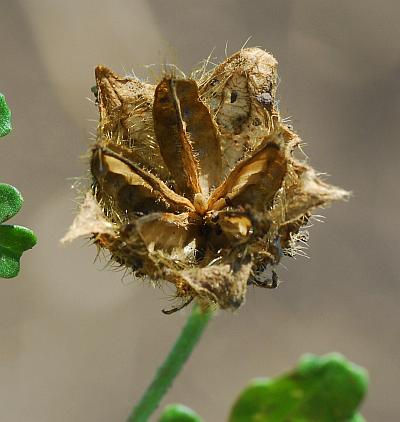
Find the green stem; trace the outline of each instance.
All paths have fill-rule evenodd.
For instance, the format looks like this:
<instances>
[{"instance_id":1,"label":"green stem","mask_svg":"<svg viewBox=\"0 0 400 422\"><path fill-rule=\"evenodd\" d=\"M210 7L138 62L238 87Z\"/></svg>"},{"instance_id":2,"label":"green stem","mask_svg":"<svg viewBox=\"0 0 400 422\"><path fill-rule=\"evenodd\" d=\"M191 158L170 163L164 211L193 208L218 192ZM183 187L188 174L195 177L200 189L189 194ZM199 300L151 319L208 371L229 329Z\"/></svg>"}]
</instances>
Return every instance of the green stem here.
<instances>
[{"instance_id":1,"label":"green stem","mask_svg":"<svg viewBox=\"0 0 400 422\"><path fill-rule=\"evenodd\" d=\"M165 394L189 357L192 351L198 342L213 313L211 310L203 311L197 304L194 305L191 313L176 342L163 363L158 369L153 380L139 402L134 408L126 422L146 422L151 415L156 409Z\"/></svg>"}]
</instances>

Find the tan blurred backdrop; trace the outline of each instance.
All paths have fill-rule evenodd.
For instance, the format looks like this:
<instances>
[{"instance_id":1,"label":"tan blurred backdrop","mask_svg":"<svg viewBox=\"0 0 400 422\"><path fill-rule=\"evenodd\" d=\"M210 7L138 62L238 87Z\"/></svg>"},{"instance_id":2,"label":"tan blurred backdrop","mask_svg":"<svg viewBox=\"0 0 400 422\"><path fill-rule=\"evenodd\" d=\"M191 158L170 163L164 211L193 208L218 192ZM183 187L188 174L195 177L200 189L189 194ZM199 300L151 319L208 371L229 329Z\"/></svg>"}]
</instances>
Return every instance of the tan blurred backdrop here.
<instances>
[{"instance_id":1,"label":"tan blurred backdrop","mask_svg":"<svg viewBox=\"0 0 400 422\"><path fill-rule=\"evenodd\" d=\"M79 158L89 146L90 132L95 132L96 107L85 97L91 97L94 65L105 64L119 72L134 70L139 77L148 74L144 65L173 60L188 72L215 47L213 56L223 60L226 41L228 53L233 53L251 36L248 46L260 46L273 53L280 63L280 108L283 116L291 116L294 126L308 145L306 151L315 167L332 175L328 181L355 192L351 201L321 212L328 220L311 228L310 259L285 260L279 276L285 281L277 291L250 289L245 306L236 314L222 313L212 322L204 338L162 405L177 401L192 407L209 422L223 422L238 391L254 376L272 376L293 367L302 353L338 351L370 370L370 391L362 411L369 421L396 422L400 420L398 386L400 377L399 350L399 153L398 123L400 108L400 3L395 0L380 2L371 0L241 1L126 0L111 1L0 0L0 91L5 94L13 112L14 132L0 142L0 179L18 186L25 198L24 210L12 221L34 228L40 243L24 256L20 278L0 281L0 420L10 422L90 422L124 421L183 325L188 310L166 317L159 310L168 306L170 294L122 277L122 273L102 270L104 263L93 264L95 249L79 242L64 248L58 243L72 220L76 208L71 178L85 174L85 163Z\"/></svg>"}]
</instances>

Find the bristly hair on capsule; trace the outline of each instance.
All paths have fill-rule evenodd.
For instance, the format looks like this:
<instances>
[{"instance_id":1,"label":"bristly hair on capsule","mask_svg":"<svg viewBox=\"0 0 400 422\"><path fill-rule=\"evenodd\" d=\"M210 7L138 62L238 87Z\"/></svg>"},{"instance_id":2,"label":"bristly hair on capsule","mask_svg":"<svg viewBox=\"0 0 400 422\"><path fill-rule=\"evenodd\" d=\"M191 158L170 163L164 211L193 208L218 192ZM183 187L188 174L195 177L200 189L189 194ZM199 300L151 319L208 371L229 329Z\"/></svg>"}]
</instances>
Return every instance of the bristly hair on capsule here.
<instances>
[{"instance_id":1,"label":"bristly hair on capsule","mask_svg":"<svg viewBox=\"0 0 400 422\"><path fill-rule=\"evenodd\" d=\"M135 276L173 284L181 305L165 313L176 311L195 299L205 306L215 304L223 309L236 309L244 303L247 284L275 288L279 284L275 268L284 255L293 256L300 253L299 244L307 239L304 230L314 209L349 197L348 192L324 182L309 164L294 157L302 141L279 114L276 97L277 79L277 63L272 55L258 48L243 48L209 71L194 72L198 79L165 73L157 85L145 83L134 77L121 77L103 65L95 70L97 102L100 116L96 140L90 151L91 186L69 231L63 240L69 241L81 236L90 237L99 248L108 250L113 261L130 270ZM264 276L269 268L273 272L271 277Z\"/></svg>"}]
</instances>

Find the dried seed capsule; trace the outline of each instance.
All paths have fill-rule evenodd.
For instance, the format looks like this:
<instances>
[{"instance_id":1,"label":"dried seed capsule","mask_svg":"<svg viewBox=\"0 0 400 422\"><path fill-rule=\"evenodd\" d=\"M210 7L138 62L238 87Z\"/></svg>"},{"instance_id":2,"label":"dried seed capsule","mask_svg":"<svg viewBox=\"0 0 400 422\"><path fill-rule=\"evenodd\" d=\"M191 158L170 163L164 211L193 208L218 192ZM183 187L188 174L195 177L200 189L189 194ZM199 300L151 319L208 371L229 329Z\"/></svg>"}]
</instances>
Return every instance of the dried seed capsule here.
<instances>
[{"instance_id":1,"label":"dried seed capsule","mask_svg":"<svg viewBox=\"0 0 400 422\"><path fill-rule=\"evenodd\" d=\"M293 153L301 140L281 119L275 103L277 72L277 61L268 53L256 47L239 51L198 80L180 79L167 74L155 87L130 77L122 78L103 66L96 68L97 97L100 115L97 140L92 149L91 162L92 186L65 240L84 235L90 236L99 247L108 249L114 261L134 271L136 275L175 284L177 296L187 305L194 297L205 303L215 302L222 308L237 308L243 303L247 284L252 283L265 287L275 287L279 284L276 272L272 269L272 279L264 279L263 273L271 265L276 265L284 255L295 255L297 241L303 239L300 230L307 223L313 209L348 197L348 192L322 182L312 168L294 158Z\"/></svg>"}]
</instances>

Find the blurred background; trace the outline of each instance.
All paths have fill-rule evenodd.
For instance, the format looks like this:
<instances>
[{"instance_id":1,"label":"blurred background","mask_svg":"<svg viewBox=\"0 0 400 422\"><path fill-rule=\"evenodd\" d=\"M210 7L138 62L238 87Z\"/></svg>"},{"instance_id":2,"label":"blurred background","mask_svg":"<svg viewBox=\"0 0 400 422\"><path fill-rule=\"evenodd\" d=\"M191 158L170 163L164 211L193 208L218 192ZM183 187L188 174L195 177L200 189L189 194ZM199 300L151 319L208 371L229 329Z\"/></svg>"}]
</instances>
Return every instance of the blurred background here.
<instances>
[{"instance_id":1,"label":"blurred background","mask_svg":"<svg viewBox=\"0 0 400 422\"><path fill-rule=\"evenodd\" d=\"M197 410L208 422L223 422L238 392L255 376L273 376L293 367L304 352L322 353L338 351L370 371L370 391L361 411L369 421L399 422L400 408L397 391L400 376L399 301L399 179L400 45L400 2L306 0L301 2L260 0L250 2L221 0L194 2L179 0L56 1L2 0L0 7L0 91L5 94L13 113L14 131L0 142L0 181L18 186L25 198L24 210L11 221L33 228L39 239L38 245L23 256L20 278L0 281L0 419L9 422L56 422L123 421L141 394L184 323L188 308L171 316L162 315L161 309L170 306L171 291L157 290L115 272L103 269L105 262L93 262L97 251L80 240L66 247L58 244L76 213L74 178L86 174L86 164L82 157L96 128L97 111L89 88L94 84L94 66L102 63L121 73L132 71L145 78L149 71L144 65L174 62L188 73L214 49L212 56L216 62L241 48L250 35L247 46L261 46L278 58L281 81L279 88L280 109L308 145L306 151L316 169L330 174L329 182L355 192L352 200L317 213L326 215L326 222L311 228L309 258L285 259L278 274L284 282L277 290L250 289L245 306L236 313L221 312L211 324L180 377L162 403L181 402Z\"/></svg>"}]
</instances>

